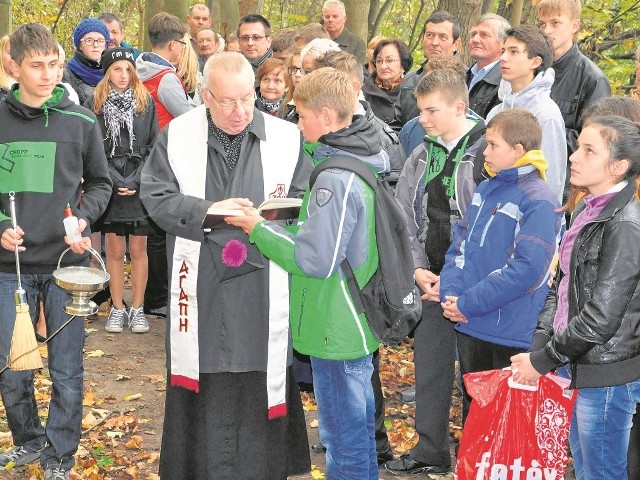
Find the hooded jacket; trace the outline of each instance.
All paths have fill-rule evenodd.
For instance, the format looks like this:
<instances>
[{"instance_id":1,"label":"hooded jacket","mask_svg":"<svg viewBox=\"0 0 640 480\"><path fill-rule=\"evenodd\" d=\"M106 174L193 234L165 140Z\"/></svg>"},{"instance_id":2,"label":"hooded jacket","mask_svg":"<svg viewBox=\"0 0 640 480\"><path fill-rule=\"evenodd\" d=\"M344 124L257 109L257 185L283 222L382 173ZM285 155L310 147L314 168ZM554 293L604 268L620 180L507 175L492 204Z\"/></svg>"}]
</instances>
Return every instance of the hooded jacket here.
<instances>
[{"instance_id":1,"label":"hooded jacket","mask_svg":"<svg viewBox=\"0 0 640 480\"><path fill-rule=\"evenodd\" d=\"M362 357L375 351L379 346L368 325L364 314L357 315L345 280L339 267L344 259L348 260L360 285L365 285L378 267L378 254L375 233L375 192L354 173L340 169L329 169L320 173L312 189L305 193L296 235L273 222L260 222L254 229L250 238L264 254L291 274L290 303L290 320L293 343L297 351L319 358L333 360L348 360ZM363 116L355 115L351 125L339 131L322 136L319 145L311 154L316 164L336 155L344 155L356 158L366 163L377 173L388 171L389 163L373 125Z\"/></svg>"},{"instance_id":2,"label":"hooded jacket","mask_svg":"<svg viewBox=\"0 0 640 480\"><path fill-rule=\"evenodd\" d=\"M567 158L567 152L565 136L565 127L561 112L558 106L550 97L551 88L554 82L555 74L551 67L546 70L538 73L531 83L518 92L512 92L510 83L503 79L500 84L498 95L502 102L494 107L487 116L487 124L498 113L505 110L516 108L522 108L530 111L536 118L542 127L542 138L541 149L548 164L547 175L547 182L560 203L562 201L566 176Z\"/></svg>"},{"instance_id":3,"label":"hooded jacket","mask_svg":"<svg viewBox=\"0 0 640 480\"><path fill-rule=\"evenodd\" d=\"M408 230L415 268L425 268L437 274L443 266L445 254L450 244L454 226L465 211L475 189L474 170L476 155L480 154L479 147L486 129L484 122L476 116L467 115L467 120L475 122L474 126L464 135L450 152L433 137L426 135L423 144L416 147L406 162L397 184L395 195L408 223ZM427 182L427 176L432 177Z\"/></svg>"},{"instance_id":4,"label":"hooded jacket","mask_svg":"<svg viewBox=\"0 0 640 480\"><path fill-rule=\"evenodd\" d=\"M136 60L136 67L137 73L140 79L145 85L156 102L156 108L160 129L167 125L171 119L179 116L195 107L186 92L183 82L177 74L175 68L166 60L160 56L152 52L143 52ZM157 85L154 81L158 79Z\"/></svg>"},{"instance_id":5,"label":"hooded jacket","mask_svg":"<svg viewBox=\"0 0 640 480\"><path fill-rule=\"evenodd\" d=\"M0 236L7 228L12 228L8 192L16 191L16 222L25 231L24 241L25 251L19 254L22 273L52 273L60 256L67 246L64 241L65 231L63 223L65 206L69 203L78 219L84 219L89 226L96 221L106 208L112 191L100 130L93 113L71 101L66 90L61 85L54 88L52 97L38 109L19 102L19 86L15 85L5 101L0 103L0 168ZM0 272L15 272L15 254L0 247ZM88 255L67 254L62 258L62 265L81 264ZM88 225L82 236L88 236L90 232Z\"/></svg>"},{"instance_id":6,"label":"hooded jacket","mask_svg":"<svg viewBox=\"0 0 640 480\"><path fill-rule=\"evenodd\" d=\"M557 307L557 288L563 272L557 276L540 315L532 346L531 363L537 371L543 374L563 364L571 363L572 388L594 388L626 384L640 378L640 258L640 203L636 196L636 182L630 181L605 207L596 218L581 229L571 250L569 294L569 319L567 328L563 332L554 333L553 323ZM583 202L573 214L574 219L586 206Z\"/></svg>"},{"instance_id":7,"label":"hooded jacket","mask_svg":"<svg viewBox=\"0 0 640 480\"><path fill-rule=\"evenodd\" d=\"M481 340L505 346L526 349L530 347L538 317L548 290L549 267L559 240L562 214L555 211L560 205L543 178L546 163L540 151L534 150L526 153L514 167L500 172L478 186L467 211L456 227L453 241L446 255L445 264L440 274L440 290L441 302L448 296L457 296L458 309L468 319L468 323L456 323L455 330Z\"/></svg>"}]
</instances>

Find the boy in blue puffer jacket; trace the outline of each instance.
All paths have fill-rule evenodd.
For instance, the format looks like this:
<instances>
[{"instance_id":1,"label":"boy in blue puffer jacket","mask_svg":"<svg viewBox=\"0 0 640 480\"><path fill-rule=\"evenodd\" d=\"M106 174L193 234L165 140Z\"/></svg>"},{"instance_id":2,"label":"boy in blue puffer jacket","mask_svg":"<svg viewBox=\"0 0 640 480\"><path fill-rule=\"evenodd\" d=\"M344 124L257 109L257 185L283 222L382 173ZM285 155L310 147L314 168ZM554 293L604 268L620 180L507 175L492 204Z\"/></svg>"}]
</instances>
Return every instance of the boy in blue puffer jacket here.
<instances>
[{"instance_id":1,"label":"boy in blue puffer jacket","mask_svg":"<svg viewBox=\"0 0 640 480\"><path fill-rule=\"evenodd\" d=\"M440 276L440 297L445 317L456 323L455 327L461 374L510 366L510 357L530 347L538 316L548 291L549 268L558 244L562 217L556 197L545 181L547 163L539 148L541 141L541 127L533 114L523 108L499 112L488 124L486 133L485 168L491 177L479 185L464 216L458 224ZM463 421L468 413L470 397L464 393Z\"/></svg>"}]
</instances>

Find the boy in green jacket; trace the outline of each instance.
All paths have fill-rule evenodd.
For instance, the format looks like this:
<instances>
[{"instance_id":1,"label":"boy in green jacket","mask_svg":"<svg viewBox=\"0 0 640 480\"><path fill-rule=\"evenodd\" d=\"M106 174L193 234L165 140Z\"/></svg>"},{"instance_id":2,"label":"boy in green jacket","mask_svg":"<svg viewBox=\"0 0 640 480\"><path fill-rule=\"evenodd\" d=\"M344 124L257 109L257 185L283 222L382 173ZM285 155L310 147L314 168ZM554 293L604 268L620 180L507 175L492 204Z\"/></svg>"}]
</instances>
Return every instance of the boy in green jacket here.
<instances>
[{"instance_id":1,"label":"boy in green jacket","mask_svg":"<svg viewBox=\"0 0 640 480\"><path fill-rule=\"evenodd\" d=\"M292 274L290 296L290 325L295 349L311 357L315 394L317 399L321 442L327 447L327 478L362 480L379 478L374 433L374 403L371 382L372 367L371 354L380 346L371 331L363 314L357 314L345 280L339 267L344 258L348 260L360 285L365 285L378 267L378 254L375 233L375 193L354 173L340 169L328 169L319 174L312 189L306 191L298 224L298 232L293 234L273 222L265 221L253 211L247 211L251 216L228 218L228 222L243 228L263 254ZM321 68L308 75L296 89L294 96L299 115L298 127L302 131L315 164L337 155L355 158L366 163L378 174L389 169L389 161L372 124L360 115L352 116L356 95L347 75L332 68Z\"/></svg>"}]
</instances>

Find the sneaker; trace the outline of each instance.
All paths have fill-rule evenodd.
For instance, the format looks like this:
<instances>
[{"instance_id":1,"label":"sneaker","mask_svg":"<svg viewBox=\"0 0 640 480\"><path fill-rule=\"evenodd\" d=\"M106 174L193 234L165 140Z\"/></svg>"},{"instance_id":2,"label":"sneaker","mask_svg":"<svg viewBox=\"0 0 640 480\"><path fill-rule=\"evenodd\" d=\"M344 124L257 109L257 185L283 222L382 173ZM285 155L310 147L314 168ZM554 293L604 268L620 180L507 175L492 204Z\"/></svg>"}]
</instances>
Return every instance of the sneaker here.
<instances>
[{"instance_id":1,"label":"sneaker","mask_svg":"<svg viewBox=\"0 0 640 480\"><path fill-rule=\"evenodd\" d=\"M44 480L68 480L70 476L70 470L69 470L61 465L49 464L45 470L44 476Z\"/></svg>"},{"instance_id":2,"label":"sneaker","mask_svg":"<svg viewBox=\"0 0 640 480\"><path fill-rule=\"evenodd\" d=\"M123 332L125 317L127 313L125 309L117 309L112 306L105 326L105 330L110 333L119 333Z\"/></svg>"},{"instance_id":3,"label":"sneaker","mask_svg":"<svg viewBox=\"0 0 640 480\"><path fill-rule=\"evenodd\" d=\"M150 326L145 314L142 304L139 308L131 308L129 314L129 326L133 333L148 333Z\"/></svg>"},{"instance_id":4,"label":"sneaker","mask_svg":"<svg viewBox=\"0 0 640 480\"><path fill-rule=\"evenodd\" d=\"M438 465L430 465L413 459L407 454L395 460L388 461L384 464L386 470L392 474L397 475L435 474L443 474L451 472L449 467Z\"/></svg>"},{"instance_id":5,"label":"sneaker","mask_svg":"<svg viewBox=\"0 0 640 480\"><path fill-rule=\"evenodd\" d=\"M4 453L0 454L0 468L6 467L9 463L13 463L15 467L20 467L33 462L39 459L43 448L38 449L34 449L34 447L24 446L17 446L12 449Z\"/></svg>"}]
</instances>

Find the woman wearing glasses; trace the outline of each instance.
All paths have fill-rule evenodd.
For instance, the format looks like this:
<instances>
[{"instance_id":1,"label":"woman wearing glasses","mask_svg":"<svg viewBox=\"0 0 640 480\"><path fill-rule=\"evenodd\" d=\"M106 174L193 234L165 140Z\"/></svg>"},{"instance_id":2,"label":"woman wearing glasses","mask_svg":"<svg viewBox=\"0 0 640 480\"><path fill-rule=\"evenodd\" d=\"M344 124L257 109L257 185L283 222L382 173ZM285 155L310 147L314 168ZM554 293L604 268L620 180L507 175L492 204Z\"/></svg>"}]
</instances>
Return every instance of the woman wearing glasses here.
<instances>
[{"instance_id":1,"label":"woman wearing glasses","mask_svg":"<svg viewBox=\"0 0 640 480\"><path fill-rule=\"evenodd\" d=\"M399 93L405 72L409 71L413 62L408 46L403 41L396 39L386 39L379 42L373 53L373 62L375 66L375 70L370 77L365 78L363 89L364 97L370 104L374 114L388 124L394 119L394 103Z\"/></svg>"},{"instance_id":2,"label":"woman wearing glasses","mask_svg":"<svg viewBox=\"0 0 640 480\"><path fill-rule=\"evenodd\" d=\"M74 30L73 38L76 51L68 63L63 78L63 82L69 83L77 93L81 104L84 104L93 93L97 84L102 80L104 74L100 64L100 58L110 40L110 33L104 23L98 19L88 18L79 23Z\"/></svg>"}]
</instances>

